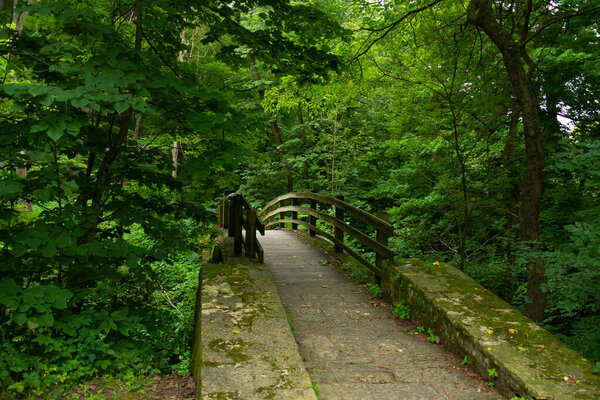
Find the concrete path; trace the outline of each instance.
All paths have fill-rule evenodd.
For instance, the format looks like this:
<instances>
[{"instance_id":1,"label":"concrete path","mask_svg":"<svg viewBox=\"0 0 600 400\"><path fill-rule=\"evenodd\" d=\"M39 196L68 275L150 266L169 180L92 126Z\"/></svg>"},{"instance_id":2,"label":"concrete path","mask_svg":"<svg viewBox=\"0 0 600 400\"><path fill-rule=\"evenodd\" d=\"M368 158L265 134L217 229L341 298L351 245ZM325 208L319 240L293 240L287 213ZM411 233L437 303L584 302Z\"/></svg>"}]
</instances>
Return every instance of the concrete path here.
<instances>
[{"instance_id":1,"label":"concrete path","mask_svg":"<svg viewBox=\"0 0 600 400\"><path fill-rule=\"evenodd\" d=\"M265 236L259 239L265 251L265 262L277 287L283 305L291 320L299 350L311 379L316 385L320 400L416 399L456 399L460 400L505 399L495 391L489 388L483 380L460 365L461 360L445 351L441 346L427 342L424 334L416 334L414 325L393 317L391 307L371 296L365 286L353 282L341 271L330 263L326 253L289 231L267 231Z\"/></svg>"}]
</instances>

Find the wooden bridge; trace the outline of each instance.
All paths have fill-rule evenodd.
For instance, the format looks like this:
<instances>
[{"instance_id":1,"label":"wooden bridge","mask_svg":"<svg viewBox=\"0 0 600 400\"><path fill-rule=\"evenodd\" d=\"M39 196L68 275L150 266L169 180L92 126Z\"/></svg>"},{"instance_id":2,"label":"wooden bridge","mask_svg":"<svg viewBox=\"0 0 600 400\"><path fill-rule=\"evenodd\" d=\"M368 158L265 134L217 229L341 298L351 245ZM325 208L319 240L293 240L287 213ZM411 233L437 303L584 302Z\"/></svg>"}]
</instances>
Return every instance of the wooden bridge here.
<instances>
[{"instance_id":1,"label":"wooden bridge","mask_svg":"<svg viewBox=\"0 0 600 400\"><path fill-rule=\"evenodd\" d=\"M387 245L394 232L385 213L375 216L336 198L310 193L289 193L272 200L258 214L241 195L229 194L218 207L219 220L231 241L231 256L258 258L267 268L250 267L246 272L250 281L267 283L267 288L254 284L244 293L236 293L240 277L238 265L234 277L226 278L227 270L220 270L224 276L207 285L208 300L202 300L202 314L209 324L225 323L225 327L218 335L234 335L225 341L227 351L238 351L241 344L248 343L247 359L268 360L277 374L264 372L264 362L219 364L221 354L209 345L201 363L221 369L202 372L205 398L263 398L314 399L316 395L322 400L339 399L509 399L513 396L531 399L600 399L598 380L591 373L593 366L549 334L457 270L445 264L429 265L418 263L395 264L392 250ZM371 291L351 278L339 267L358 265L349 261L354 259L372 273ZM256 309L265 309L263 294L277 291L280 302L269 300L272 309L277 304L286 311L263 314L264 323L251 323L244 313L257 317ZM281 339L281 330L288 331L286 319L294 333L294 341ZM239 305L242 301L255 302L250 313ZM210 345L214 327L208 327L209 337L201 339ZM372 295L382 294L393 306ZM561 371L559 376L549 372L551 367ZM355 251L357 241L366 251ZM350 247L347 240L355 240L355 245ZM409 317L400 320L394 314ZM221 299L217 293L228 293Z\"/></svg>"}]
</instances>

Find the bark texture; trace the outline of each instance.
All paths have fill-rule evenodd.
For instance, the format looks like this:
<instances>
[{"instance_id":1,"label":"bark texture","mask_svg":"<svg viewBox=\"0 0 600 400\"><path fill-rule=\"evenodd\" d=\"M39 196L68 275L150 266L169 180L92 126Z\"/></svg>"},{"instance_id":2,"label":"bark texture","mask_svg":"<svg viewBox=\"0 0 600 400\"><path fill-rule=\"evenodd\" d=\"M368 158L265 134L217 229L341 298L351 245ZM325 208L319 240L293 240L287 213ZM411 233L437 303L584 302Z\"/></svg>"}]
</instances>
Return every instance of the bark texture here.
<instances>
[{"instance_id":1,"label":"bark texture","mask_svg":"<svg viewBox=\"0 0 600 400\"><path fill-rule=\"evenodd\" d=\"M467 21L471 24L478 27L488 36L501 52L506 70L520 107L525 138L526 160L526 172L521 192L520 223L521 236L524 242L533 250L528 266L528 282L527 295L530 301L525 307L525 313L536 322L542 322L546 303L546 293L542 290L542 286L546 281L545 266L540 257L535 254L540 248L539 216L543 186L544 152L542 139L543 127L540 118L539 105L530 80L530 74L533 66L524 46L513 38L512 34L497 21L494 15L490 0L472 0L467 9Z\"/></svg>"}]
</instances>

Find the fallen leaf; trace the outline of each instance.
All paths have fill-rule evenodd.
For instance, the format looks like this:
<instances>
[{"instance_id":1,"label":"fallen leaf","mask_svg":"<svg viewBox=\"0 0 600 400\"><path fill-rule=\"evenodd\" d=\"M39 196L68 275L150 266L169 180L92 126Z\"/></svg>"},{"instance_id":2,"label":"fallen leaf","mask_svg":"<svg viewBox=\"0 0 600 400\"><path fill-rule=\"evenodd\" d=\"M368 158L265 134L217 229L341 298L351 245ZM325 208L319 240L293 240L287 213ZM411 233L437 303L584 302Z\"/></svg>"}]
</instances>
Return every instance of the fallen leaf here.
<instances>
[{"instance_id":1,"label":"fallen leaf","mask_svg":"<svg viewBox=\"0 0 600 400\"><path fill-rule=\"evenodd\" d=\"M433 263L434 266L439 266L440 264L440 262L438 261L434 262Z\"/></svg>"},{"instance_id":2,"label":"fallen leaf","mask_svg":"<svg viewBox=\"0 0 600 400\"><path fill-rule=\"evenodd\" d=\"M312 306L307 304L303 304L302 307L307 308L313 307Z\"/></svg>"},{"instance_id":3,"label":"fallen leaf","mask_svg":"<svg viewBox=\"0 0 600 400\"><path fill-rule=\"evenodd\" d=\"M518 330L514 329L509 329L509 333L514 334L518 333Z\"/></svg>"},{"instance_id":4,"label":"fallen leaf","mask_svg":"<svg viewBox=\"0 0 600 400\"><path fill-rule=\"evenodd\" d=\"M328 285L321 285L322 288L328 288Z\"/></svg>"},{"instance_id":5,"label":"fallen leaf","mask_svg":"<svg viewBox=\"0 0 600 400\"><path fill-rule=\"evenodd\" d=\"M523 347L519 346L518 349L520 351L525 351L527 350Z\"/></svg>"},{"instance_id":6,"label":"fallen leaf","mask_svg":"<svg viewBox=\"0 0 600 400\"><path fill-rule=\"evenodd\" d=\"M493 334L493 330L492 329L488 329L487 328L486 333L491 334Z\"/></svg>"},{"instance_id":7,"label":"fallen leaf","mask_svg":"<svg viewBox=\"0 0 600 400\"><path fill-rule=\"evenodd\" d=\"M387 365L379 364L374 365L378 368L386 370L388 370L391 368Z\"/></svg>"},{"instance_id":8,"label":"fallen leaf","mask_svg":"<svg viewBox=\"0 0 600 400\"><path fill-rule=\"evenodd\" d=\"M490 351L493 349L490 347L488 347L487 350Z\"/></svg>"},{"instance_id":9,"label":"fallen leaf","mask_svg":"<svg viewBox=\"0 0 600 400\"><path fill-rule=\"evenodd\" d=\"M369 313L365 313L362 315L366 316L370 316L372 314Z\"/></svg>"},{"instance_id":10,"label":"fallen leaf","mask_svg":"<svg viewBox=\"0 0 600 400\"><path fill-rule=\"evenodd\" d=\"M241 333L237 330L232 330L232 333L234 334L238 334Z\"/></svg>"},{"instance_id":11,"label":"fallen leaf","mask_svg":"<svg viewBox=\"0 0 600 400\"><path fill-rule=\"evenodd\" d=\"M217 305L216 308L219 309L222 307Z\"/></svg>"}]
</instances>

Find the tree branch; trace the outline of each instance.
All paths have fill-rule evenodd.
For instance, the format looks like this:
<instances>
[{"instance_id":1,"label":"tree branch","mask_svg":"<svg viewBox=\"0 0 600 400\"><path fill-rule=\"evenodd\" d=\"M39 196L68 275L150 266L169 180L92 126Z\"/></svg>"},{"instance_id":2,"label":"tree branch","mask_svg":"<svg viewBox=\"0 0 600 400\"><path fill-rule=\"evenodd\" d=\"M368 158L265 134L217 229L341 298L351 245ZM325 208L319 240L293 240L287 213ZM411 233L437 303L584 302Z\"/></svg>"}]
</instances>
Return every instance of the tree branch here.
<instances>
[{"instance_id":1,"label":"tree branch","mask_svg":"<svg viewBox=\"0 0 600 400\"><path fill-rule=\"evenodd\" d=\"M549 19L543 22L541 26L534 32L528 36L525 40L521 42L521 46L524 46L530 41L543 31L555 23L560 21L592 12L600 10L600 5L586 9L583 9L569 14L557 16Z\"/></svg>"},{"instance_id":2,"label":"tree branch","mask_svg":"<svg viewBox=\"0 0 600 400\"><path fill-rule=\"evenodd\" d=\"M389 33L401 23L409 17L413 15L417 14L434 6L445 0L435 0L430 3L424 6L415 9L408 12L398 19L390 24L376 29L370 29L371 33L369 36L370 39L372 33L379 32L384 32L366 45L366 49L364 43L360 46L359 51L349 62L355 61L359 58L366 54L372 48L374 44L386 37Z\"/></svg>"}]
</instances>

